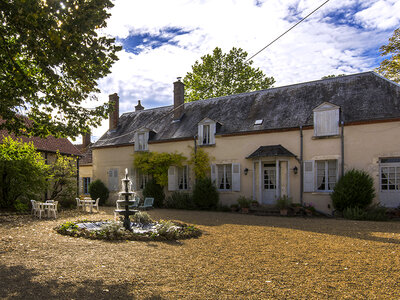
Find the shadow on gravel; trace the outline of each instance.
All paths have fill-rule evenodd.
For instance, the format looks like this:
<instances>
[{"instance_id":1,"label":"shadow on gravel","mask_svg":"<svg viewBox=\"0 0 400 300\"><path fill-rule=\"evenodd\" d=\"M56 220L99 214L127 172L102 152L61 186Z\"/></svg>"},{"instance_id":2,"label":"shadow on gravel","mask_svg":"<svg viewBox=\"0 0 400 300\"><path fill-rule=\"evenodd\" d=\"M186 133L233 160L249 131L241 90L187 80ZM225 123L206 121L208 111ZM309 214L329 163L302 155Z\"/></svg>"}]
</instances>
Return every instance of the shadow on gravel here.
<instances>
[{"instance_id":1,"label":"shadow on gravel","mask_svg":"<svg viewBox=\"0 0 400 300\"><path fill-rule=\"evenodd\" d=\"M23 266L13 266L11 267L0 265L0 299L128 299L135 298L127 292L136 288L134 283L114 285L109 285L105 282L101 280L87 280L76 283L64 282L62 278L44 282L39 282L34 278L39 275L35 270L28 269ZM160 298L152 298L155 299L162 299Z\"/></svg>"}]
</instances>

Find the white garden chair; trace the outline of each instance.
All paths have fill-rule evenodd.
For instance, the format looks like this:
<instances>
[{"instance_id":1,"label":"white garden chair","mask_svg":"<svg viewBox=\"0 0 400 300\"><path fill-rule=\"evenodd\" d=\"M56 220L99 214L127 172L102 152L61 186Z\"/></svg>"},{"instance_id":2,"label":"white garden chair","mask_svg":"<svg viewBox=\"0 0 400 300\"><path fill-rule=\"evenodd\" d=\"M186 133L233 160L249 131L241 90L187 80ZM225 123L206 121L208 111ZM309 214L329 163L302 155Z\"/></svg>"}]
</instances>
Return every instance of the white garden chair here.
<instances>
[{"instance_id":1,"label":"white garden chair","mask_svg":"<svg viewBox=\"0 0 400 300\"><path fill-rule=\"evenodd\" d=\"M40 204L40 202L35 201L34 204L34 215L38 217L39 217L40 220L43 212L44 215L45 211L44 208Z\"/></svg>"},{"instance_id":2,"label":"white garden chair","mask_svg":"<svg viewBox=\"0 0 400 300\"><path fill-rule=\"evenodd\" d=\"M32 215L35 215L35 202L37 201L33 200L30 200L31 202L32 207L31 212Z\"/></svg>"},{"instance_id":3,"label":"white garden chair","mask_svg":"<svg viewBox=\"0 0 400 300\"><path fill-rule=\"evenodd\" d=\"M101 198L97 198L94 204L93 203L93 208L96 208L97 212L99 212L99 199Z\"/></svg>"},{"instance_id":4,"label":"white garden chair","mask_svg":"<svg viewBox=\"0 0 400 300\"><path fill-rule=\"evenodd\" d=\"M83 204L79 198L76 198L77 205L77 209L79 209L79 207L82 207L82 210L84 206L83 205Z\"/></svg>"},{"instance_id":5,"label":"white garden chair","mask_svg":"<svg viewBox=\"0 0 400 300\"><path fill-rule=\"evenodd\" d=\"M47 211L49 218L51 214L52 216L53 214L54 218L57 218L57 211L58 205L58 201L54 201L50 203L53 203L53 206L48 207L48 209Z\"/></svg>"}]
</instances>

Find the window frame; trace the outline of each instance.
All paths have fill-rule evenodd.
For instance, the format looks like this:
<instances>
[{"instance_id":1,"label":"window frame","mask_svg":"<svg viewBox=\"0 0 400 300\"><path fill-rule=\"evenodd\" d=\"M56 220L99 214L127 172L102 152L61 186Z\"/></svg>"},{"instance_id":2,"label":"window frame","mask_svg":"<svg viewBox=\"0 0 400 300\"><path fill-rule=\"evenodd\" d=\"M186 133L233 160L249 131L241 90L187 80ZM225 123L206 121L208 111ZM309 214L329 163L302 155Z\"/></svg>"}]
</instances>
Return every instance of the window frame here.
<instances>
[{"instance_id":1,"label":"window frame","mask_svg":"<svg viewBox=\"0 0 400 300\"><path fill-rule=\"evenodd\" d=\"M188 166L186 165L182 167L177 167L177 190L183 191L185 190L189 190L189 177ZM181 185L181 181L182 179L182 183ZM181 186L182 184L182 188Z\"/></svg>"},{"instance_id":2,"label":"window frame","mask_svg":"<svg viewBox=\"0 0 400 300\"><path fill-rule=\"evenodd\" d=\"M88 193L89 195L89 186L91 182L91 177L82 177L82 190L83 194L87 195Z\"/></svg>"},{"instance_id":3,"label":"window frame","mask_svg":"<svg viewBox=\"0 0 400 300\"><path fill-rule=\"evenodd\" d=\"M220 191L232 191L232 164L216 164L216 176L217 190ZM220 170L221 166L223 168L222 172L223 176L224 177L220 178ZM227 175L230 175L230 178L227 178ZM223 179L223 182L220 182L221 179ZM223 188L221 188L221 185L223 185ZM230 186L227 188L228 184ZM230 172L228 171L229 169L230 171Z\"/></svg>"},{"instance_id":4,"label":"window frame","mask_svg":"<svg viewBox=\"0 0 400 300\"><path fill-rule=\"evenodd\" d=\"M316 192L333 192L334 186L336 185L338 178L338 161L333 159L329 159L325 160L315 160L315 171L314 169L315 177L315 185L314 187ZM320 184L318 184L319 170L319 169L318 165L322 163L324 163L323 173L323 178ZM334 177L331 173L330 174L330 169L329 162L334 162L335 164L335 172ZM320 190L319 185L322 185L323 183L325 186L325 188ZM330 180L333 176L335 180L334 183ZM329 188L332 183L333 185L332 189Z\"/></svg>"}]
</instances>

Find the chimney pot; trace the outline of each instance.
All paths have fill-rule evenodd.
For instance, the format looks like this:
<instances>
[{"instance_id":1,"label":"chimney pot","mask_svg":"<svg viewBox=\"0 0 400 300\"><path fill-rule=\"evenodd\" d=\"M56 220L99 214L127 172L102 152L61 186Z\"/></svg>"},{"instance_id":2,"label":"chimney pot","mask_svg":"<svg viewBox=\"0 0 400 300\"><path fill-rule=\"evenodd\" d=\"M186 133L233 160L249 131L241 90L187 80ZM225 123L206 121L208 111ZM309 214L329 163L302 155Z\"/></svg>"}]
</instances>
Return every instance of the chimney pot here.
<instances>
[{"instance_id":1,"label":"chimney pot","mask_svg":"<svg viewBox=\"0 0 400 300\"><path fill-rule=\"evenodd\" d=\"M113 130L117 128L119 119L119 97L117 93L116 93L109 95L109 102L113 107L114 108L112 112L110 112L109 117L109 130Z\"/></svg>"},{"instance_id":2,"label":"chimney pot","mask_svg":"<svg viewBox=\"0 0 400 300\"><path fill-rule=\"evenodd\" d=\"M141 100L138 100L138 103L135 107L135 111L145 110L144 109L144 108L141 104Z\"/></svg>"}]
</instances>

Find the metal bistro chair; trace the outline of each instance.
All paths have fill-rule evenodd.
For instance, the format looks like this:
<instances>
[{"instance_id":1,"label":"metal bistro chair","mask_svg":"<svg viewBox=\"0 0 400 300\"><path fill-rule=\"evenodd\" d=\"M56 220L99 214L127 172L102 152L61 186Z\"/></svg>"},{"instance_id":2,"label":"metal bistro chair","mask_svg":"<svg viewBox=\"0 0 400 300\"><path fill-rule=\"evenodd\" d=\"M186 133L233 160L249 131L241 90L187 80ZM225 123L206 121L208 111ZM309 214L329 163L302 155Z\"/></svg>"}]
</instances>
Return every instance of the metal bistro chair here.
<instances>
[{"instance_id":1,"label":"metal bistro chair","mask_svg":"<svg viewBox=\"0 0 400 300\"><path fill-rule=\"evenodd\" d=\"M154 198L145 198L144 203L142 206L139 206L139 209L143 209L146 210L152 208L153 208L154 200Z\"/></svg>"}]
</instances>

